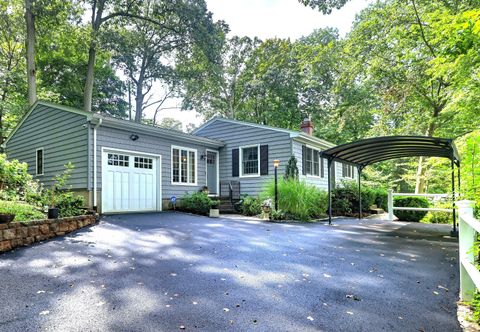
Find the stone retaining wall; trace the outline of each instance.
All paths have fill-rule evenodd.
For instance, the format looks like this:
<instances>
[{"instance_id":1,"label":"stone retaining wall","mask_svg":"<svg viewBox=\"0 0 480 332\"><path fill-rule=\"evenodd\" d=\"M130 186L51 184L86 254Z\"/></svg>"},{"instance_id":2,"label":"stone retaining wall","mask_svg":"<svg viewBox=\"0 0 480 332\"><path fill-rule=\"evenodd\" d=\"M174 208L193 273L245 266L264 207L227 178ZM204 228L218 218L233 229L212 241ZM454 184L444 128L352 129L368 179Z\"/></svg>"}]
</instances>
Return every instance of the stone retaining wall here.
<instances>
[{"instance_id":1,"label":"stone retaining wall","mask_svg":"<svg viewBox=\"0 0 480 332\"><path fill-rule=\"evenodd\" d=\"M55 219L37 220L26 222L15 222L0 224L0 252L8 251L20 246L27 246L33 243L45 240L57 236L61 236L86 226L96 223L98 217L94 215L86 215L84 216L80 216Z\"/></svg>"}]
</instances>

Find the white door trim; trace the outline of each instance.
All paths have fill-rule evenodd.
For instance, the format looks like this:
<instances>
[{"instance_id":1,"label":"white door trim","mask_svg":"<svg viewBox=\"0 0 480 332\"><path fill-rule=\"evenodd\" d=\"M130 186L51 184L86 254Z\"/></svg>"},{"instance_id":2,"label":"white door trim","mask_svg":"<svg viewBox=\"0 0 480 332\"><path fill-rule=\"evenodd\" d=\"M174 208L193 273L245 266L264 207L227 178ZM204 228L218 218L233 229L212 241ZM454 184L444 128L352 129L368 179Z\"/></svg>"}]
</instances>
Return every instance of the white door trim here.
<instances>
[{"instance_id":1,"label":"white door trim","mask_svg":"<svg viewBox=\"0 0 480 332\"><path fill-rule=\"evenodd\" d=\"M216 195L218 196L220 195L219 190L220 190L219 181L219 151L216 150L206 149L206 155L208 152L212 152L216 153L216 179L217 177L216 186ZM205 162L206 182L207 187L208 185L208 171L207 154L205 157Z\"/></svg>"},{"instance_id":2,"label":"white door trim","mask_svg":"<svg viewBox=\"0 0 480 332\"><path fill-rule=\"evenodd\" d=\"M105 199L104 181L105 177L104 172L105 171L104 164L105 161L103 159L105 152L119 152L128 154L132 154L138 156L147 156L152 157L156 160L157 164L157 169L156 173L157 178L156 185L156 196L157 200L156 205L156 211L162 211L162 156L158 154L147 153L136 151L106 147L102 147L101 150L100 163L102 178L101 182L102 184L102 193L101 191L102 199L102 211L103 209L103 202Z\"/></svg>"}]
</instances>

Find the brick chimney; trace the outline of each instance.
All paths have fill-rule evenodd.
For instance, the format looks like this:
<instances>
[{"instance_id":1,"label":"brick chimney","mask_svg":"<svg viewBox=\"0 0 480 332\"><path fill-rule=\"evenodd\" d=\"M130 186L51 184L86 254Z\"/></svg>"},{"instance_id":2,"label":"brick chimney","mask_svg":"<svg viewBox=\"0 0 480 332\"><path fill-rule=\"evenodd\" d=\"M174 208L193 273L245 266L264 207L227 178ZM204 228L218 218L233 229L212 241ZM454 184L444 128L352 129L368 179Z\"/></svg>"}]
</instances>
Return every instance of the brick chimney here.
<instances>
[{"instance_id":1,"label":"brick chimney","mask_svg":"<svg viewBox=\"0 0 480 332\"><path fill-rule=\"evenodd\" d=\"M314 126L313 123L310 118L305 118L302 122L300 127L302 132L303 132L309 135L313 135Z\"/></svg>"}]
</instances>

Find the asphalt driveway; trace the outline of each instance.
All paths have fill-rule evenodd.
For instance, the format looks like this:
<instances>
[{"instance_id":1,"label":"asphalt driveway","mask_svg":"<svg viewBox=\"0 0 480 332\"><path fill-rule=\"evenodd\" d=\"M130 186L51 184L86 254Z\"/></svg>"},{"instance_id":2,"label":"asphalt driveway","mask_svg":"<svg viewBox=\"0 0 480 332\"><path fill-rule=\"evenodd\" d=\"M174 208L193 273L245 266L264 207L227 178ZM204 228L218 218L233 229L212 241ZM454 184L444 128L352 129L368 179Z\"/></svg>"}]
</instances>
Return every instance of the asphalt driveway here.
<instances>
[{"instance_id":1,"label":"asphalt driveway","mask_svg":"<svg viewBox=\"0 0 480 332\"><path fill-rule=\"evenodd\" d=\"M461 331L455 316L458 285L457 242L447 238L449 227L375 221L337 220L335 226L320 224L275 224L238 217L215 219L176 213L105 216L100 224L63 237L0 255L0 331L158 331L187 330L296 331Z\"/></svg>"}]
</instances>

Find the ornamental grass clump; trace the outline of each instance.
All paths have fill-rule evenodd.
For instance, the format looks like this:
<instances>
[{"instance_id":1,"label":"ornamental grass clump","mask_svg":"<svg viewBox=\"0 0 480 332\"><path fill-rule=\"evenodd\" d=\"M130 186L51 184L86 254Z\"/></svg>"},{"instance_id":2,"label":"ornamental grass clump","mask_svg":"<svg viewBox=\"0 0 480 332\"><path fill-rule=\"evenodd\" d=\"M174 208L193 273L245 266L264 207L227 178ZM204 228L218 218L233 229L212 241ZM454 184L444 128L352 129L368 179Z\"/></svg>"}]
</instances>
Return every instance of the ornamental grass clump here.
<instances>
[{"instance_id":1,"label":"ornamental grass clump","mask_svg":"<svg viewBox=\"0 0 480 332\"><path fill-rule=\"evenodd\" d=\"M307 221L318 218L325 217L327 209L328 203L327 193L320 189L303 181L297 181L293 179L279 179L278 184L278 208L284 212L289 218L297 220ZM274 199L275 187L274 181L270 181L267 185L262 196Z\"/></svg>"}]
</instances>

